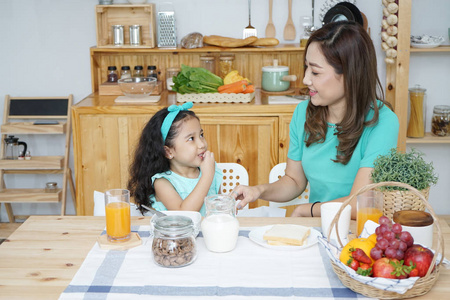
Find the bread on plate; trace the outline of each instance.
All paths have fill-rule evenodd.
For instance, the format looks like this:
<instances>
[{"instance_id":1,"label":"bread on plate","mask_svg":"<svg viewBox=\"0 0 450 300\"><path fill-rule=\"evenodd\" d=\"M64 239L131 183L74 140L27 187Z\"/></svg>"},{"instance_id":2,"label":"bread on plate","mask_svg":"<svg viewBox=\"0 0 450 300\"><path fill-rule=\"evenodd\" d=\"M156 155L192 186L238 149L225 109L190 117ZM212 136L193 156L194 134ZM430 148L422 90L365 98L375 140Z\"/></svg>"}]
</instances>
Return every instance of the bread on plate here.
<instances>
[{"instance_id":1,"label":"bread on plate","mask_svg":"<svg viewBox=\"0 0 450 300\"><path fill-rule=\"evenodd\" d=\"M298 246L303 246L311 232L310 228L305 226L300 225L288 224L276 224L271 228L266 231L263 236L263 239L266 240L269 245L281 245L285 246L289 245Z\"/></svg>"}]
</instances>

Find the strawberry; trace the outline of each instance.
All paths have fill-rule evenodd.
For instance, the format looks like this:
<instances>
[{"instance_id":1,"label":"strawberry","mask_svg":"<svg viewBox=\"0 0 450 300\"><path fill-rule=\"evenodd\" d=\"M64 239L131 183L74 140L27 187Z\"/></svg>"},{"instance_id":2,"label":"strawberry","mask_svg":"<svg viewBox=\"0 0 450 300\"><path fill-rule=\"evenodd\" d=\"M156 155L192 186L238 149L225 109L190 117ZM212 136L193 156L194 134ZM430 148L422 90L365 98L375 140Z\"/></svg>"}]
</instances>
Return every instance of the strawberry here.
<instances>
[{"instance_id":1,"label":"strawberry","mask_svg":"<svg viewBox=\"0 0 450 300\"><path fill-rule=\"evenodd\" d=\"M368 276L369 278L372 274L372 269L370 265L371 264L361 263L359 268L357 269L356 273L363 276Z\"/></svg>"},{"instance_id":2,"label":"strawberry","mask_svg":"<svg viewBox=\"0 0 450 300\"><path fill-rule=\"evenodd\" d=\"M349 250L352 251L351 255L353 258L361 263L370 264L372 264L372 260L371 259L362 249L358 248L353 248Z\"/></svg>"},{"instance_id":3,"label":"strawberry","mask_svg":"<svg viewBox=\"0 0 450 300\"><path fill-rule=\"evenodd\" d=\"M360 263L356 260L352 258L350 258L347 262L347 266L348 266L354 270L357 271L360 266Z\"/></svg>"}]
</instances>

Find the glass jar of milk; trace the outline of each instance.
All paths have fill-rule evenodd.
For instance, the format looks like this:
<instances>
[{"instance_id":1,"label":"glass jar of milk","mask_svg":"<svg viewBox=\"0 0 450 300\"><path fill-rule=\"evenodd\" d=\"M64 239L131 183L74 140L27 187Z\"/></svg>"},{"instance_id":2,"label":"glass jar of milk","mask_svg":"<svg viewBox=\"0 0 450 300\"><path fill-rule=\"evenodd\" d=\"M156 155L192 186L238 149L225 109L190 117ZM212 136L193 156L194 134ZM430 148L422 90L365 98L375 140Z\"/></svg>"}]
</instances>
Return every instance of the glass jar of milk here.
<instances>
[{"instance_id":1,"label":"glass jar of milk","mask_svg":"<svg viewBox=\"0 0 450 300\"><path fill-rule=\"evenodd\" d=\"M205 198L206 216L200 225L207 249L213 252L228 252L234 249L237 242L239 230L239 223L236 217L235 199L227 195L212 195Z\"/></svg>"}]
</instances>

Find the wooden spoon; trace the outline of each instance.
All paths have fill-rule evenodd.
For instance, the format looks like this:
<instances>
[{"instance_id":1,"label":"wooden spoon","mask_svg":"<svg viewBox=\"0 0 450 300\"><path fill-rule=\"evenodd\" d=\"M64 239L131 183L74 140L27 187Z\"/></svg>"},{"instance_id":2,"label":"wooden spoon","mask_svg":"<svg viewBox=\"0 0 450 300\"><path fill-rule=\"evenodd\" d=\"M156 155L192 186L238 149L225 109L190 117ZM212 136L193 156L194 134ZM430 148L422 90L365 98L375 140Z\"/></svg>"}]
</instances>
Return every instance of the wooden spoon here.
<instances>
[{"instance_id":1,"label":"wooden spoon","mask_svg":"<svg viewBox=\"0 0 450 300\"><path fill-rule=\"evenodd\" d=\"M288 16L289 14L288 19L284 29L284 39L287 40L294 40L296 35L296 32L294 24L292 18L292 0L288 0L288 5L289 9Z\"/></svg>"},{"instance_id":2,"label":"wooden spoon","mask_svg":"<svg viewBox=\"0 0 450 300\"><path fill-rule=\"evenodd\" d=\"M276 34L276 30L274 24L272 20L272 12L273 0L269 0L269 20L266 29L265 33L265 37L270 38L275 38Z\"/></svg>"}]
</instances>

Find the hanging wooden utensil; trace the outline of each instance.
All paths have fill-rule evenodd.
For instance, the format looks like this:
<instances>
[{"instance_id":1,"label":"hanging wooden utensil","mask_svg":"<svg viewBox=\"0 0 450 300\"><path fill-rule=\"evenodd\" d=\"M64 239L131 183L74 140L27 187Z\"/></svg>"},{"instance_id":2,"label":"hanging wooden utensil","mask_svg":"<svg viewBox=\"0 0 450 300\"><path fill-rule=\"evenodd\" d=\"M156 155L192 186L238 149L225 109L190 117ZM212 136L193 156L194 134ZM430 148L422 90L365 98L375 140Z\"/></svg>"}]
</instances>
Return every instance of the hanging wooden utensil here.
<instances>
[{"instance_id":1,"label":"hanging wooden utensil","mask_svg":"<svg viewBox=\"0 0 450 300\"><path fill-rule=\"evenodd\" d=\"M294 24L292 18L292 0L288 0L288 19L284 29L284 39L287 40L294 40L296 35L296 32Z\"/></svg>"},{"instance_id":2,"label":"hanging wooden utensil","mask_svg":"<svg viewBox=\"0 0 450 300\"><path fill-rule=\"evenodd\" d=\"M272 12L273 0L269 0L269 20L266 28L265 35L266 38L275 38L276 34L276 30L272 19Z\"/></svg>"}]
</instances>

